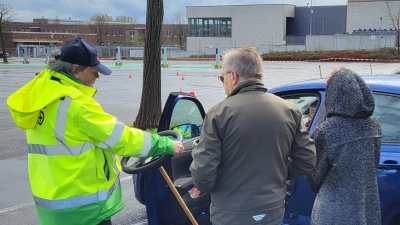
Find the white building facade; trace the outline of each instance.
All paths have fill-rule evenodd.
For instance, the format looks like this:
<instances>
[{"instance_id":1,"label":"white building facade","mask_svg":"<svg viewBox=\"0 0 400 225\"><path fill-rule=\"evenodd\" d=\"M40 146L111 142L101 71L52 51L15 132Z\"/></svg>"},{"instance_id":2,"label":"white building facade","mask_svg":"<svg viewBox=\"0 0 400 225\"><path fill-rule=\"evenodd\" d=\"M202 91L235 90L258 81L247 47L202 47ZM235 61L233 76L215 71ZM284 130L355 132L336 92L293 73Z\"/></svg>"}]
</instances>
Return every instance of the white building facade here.
<instances>
[{"instance_id":1,"label":"white building facade","mask_svg":"<svg viewBox=\"0 0 400 225\"><path fill-rule=\"evenodd\" d=\"M350 34L361 29L361 32L368 31L379 31L380 28L385 33L390 31L390 29L395 30L393 23L389 15L391 14L397 17L400 9L400 1L349 1L347 7L347 24L346 31ZM397 21L394 22L397 23Z\"/></svg>"},{"instance_id":2,"label":"white building facade","mask_svg":"<svg viewBox=\"0 0 400 225\"><path fill-rule=\"evenodd\" d=\"M235 5L213 6L187 6L186 11L186 15L188 19L189 30L189 34L187 38L187 51L197 51L201 54L210 52L215 52L215 47L219 46L222 49L238 47L251 46L257 47L262 44L275 45L284 45L286 37L286 24L287 18L294 18L295 10L295 5L281 4L265 4L261 5Z\"/></svg>"},{"instance_id":3,"label":"white building facade","mask_svg":"<svg viewBox=\"0 0 400 225\"><path fill-rule=\"evenodd\" d=\"M186 13L188 23L187 50L196 54L215 54L215 47L220 47L222 51L230 48L250 46L257 47L260 53L273 51L312 50L364 50L397 46L397 20L393 25L393 18L397 18L400 11L400 0L385 1L373 0L349 0L343 11L343 6L330 6L298 7L288 4L231 5L209 6L186 6ZM293 43L293 38L299 38L305 42L299 43ZM310 30L307 34L299 34L305 30ZM313 31L310 36L311 27ZM327 29L330 33L326 34Z\"/></svg>"}]
</instances>

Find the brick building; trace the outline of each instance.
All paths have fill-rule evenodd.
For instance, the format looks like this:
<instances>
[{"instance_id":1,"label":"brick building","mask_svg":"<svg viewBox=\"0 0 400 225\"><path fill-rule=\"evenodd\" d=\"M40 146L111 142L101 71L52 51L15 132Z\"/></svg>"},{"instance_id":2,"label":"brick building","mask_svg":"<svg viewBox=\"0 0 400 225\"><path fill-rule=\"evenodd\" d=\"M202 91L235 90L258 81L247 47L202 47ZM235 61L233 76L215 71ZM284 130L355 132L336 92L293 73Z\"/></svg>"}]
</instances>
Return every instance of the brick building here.
<instances>
[{"instance_id":1,"label":"brick building","mask_svg":"<svg viewBox=\"0 0 400 225\"><path fill-rule=\"evenodd\" d=\"M45 55L46 47L51 46L60 47L66 41L76 37L82 37L100 46L142 46L145 33L145 24L135 24L112 22L104 23L100 27L91 21L52 19L41 18L39 19L33 19L33 22L11 22L8 27L4 29L5 41L5 46L9 54L17 56L22 56L22 51L25 46L28 50L28 56L36 57ZM169 46L174 46L178 47L178 40L172 35L176 26L173 24L164 24L162 30L162 45Z\"/></svg>"}]
</instances>

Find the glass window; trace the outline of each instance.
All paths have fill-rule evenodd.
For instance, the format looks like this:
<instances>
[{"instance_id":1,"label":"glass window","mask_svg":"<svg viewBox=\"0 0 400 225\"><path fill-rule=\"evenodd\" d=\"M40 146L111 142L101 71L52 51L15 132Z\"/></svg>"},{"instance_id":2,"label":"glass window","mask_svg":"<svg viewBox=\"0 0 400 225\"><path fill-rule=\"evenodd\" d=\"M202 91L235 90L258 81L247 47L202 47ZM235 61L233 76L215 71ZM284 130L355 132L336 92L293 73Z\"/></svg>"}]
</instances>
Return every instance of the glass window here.
<instances>
[{"instance_id":1,"label":"glass window","mask_svg":"<svg viewBox=\"0 0 400 225\"><path fill-rule=\"evenodd\" d=\"M316 111L318 104L319 98L313 95L297 95L295 96L288 96L282 97L286 100L293 103L298 106L302 114L302 119L303 123L307 126L311 123L316 112Z\"/></svg>"},{"instance_id":2,"label":"glass window","mask_svg":"<svg viewBox=\"0 0 400 225\"><path fill-rule=\"evenodd\" d=\"M134 42L134 39L135 33L132 29L130 32L129 30L129 40L130 42Z\"/></svg>"},{"instance_id":3,"label":"glass window","mask_svg":"<svg viewBox=\"0 0 400 225\"><path fill-rule=\"evenodd\" d=\"M375 109L373 115L376 119L380 122L382 131L382 142L400 142L400 98L397 96L380 94L374 93L375 105Z\"/></svg>"},{"instance_id":4,"label":"glass window","mask_svg":"<svg viewBox=\"0 0 400 225\"><path fill-rule=\"evenodd\" d=\"M207 19L199 18L190 18L188 19L189 23L189 29L190 33L189 36L192 37L198 37L199 35L202 37L231 37L232 33L231 35L232 23L231 18L211 18Z\"/></svg>"},{"instance_id":5,"label":"glass window","mask_svg":"<svg viewBox=\"0 0 400 225\"><path fill-rule=\"evenodd\" d=\"M184 139L188 139L193 138L200 136L201 131L203 122L203 118L197 105L192 101L185 99L180 99L176 104L173 111L171 118L170 125L170 129L180 132L183 136Z\"/></svg>"}]
</instances>

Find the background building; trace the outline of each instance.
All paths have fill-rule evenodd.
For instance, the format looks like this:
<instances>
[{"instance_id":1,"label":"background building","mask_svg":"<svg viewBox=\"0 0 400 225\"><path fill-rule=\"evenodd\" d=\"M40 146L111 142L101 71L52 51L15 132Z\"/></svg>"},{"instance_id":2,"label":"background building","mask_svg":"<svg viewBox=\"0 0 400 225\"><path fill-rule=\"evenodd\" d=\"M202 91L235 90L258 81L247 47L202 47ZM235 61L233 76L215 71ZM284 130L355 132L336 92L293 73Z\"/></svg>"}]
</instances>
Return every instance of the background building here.
<instances>
[{"instance_id":1,"label":"background building","mask_svg":"<svg viewBox=\"0 0 400 225\"><path fill-rule=\"evenodd\" d=\"M238 5L216 6L189 6L185 9L188 20L188 24L189 34L187 40L187 47L188 51L193 51L197 50L201 52L210 51L207 49L213 49L213 46L219 46L223 48L229 48L243 46L258 46L262 44L280 45L284 44L286 37L287 18L295 18L295 5L280 5Z\"/></svg>"},{"instance_id":2,"label":"background building","mask_svg":"<svg viewBox=\"0 0 400 225\"><path fill-rule=\"evenodd\" d=\"M104 48L107 53L111 47L114 52L114 46L119 46L142 47L144 44L145 24L135 24L112 22L104 23L101 27L102 38L99 43L99 27L92 21L52 19L41 18L39 19L33 19L33 22L13 22L4 30L5 40L5 45L8 53L17 56L22 56L23 47L27 47L28 51L28 57L36 57L45 56L45 50L47 46L61 47L66 41L76 37L82 37L98 45L100 50ZM164 24L162 30L162 45L179 47L177 38L172 35L175 28L175 24ZM186 29L182 31L186 36ZM112 55L115 53L109 53Z\"/></svg>"},{"instance_id":3,"label":"background building","mask_svg":"<svg viewBox=\"0 0 400 225\"><path fill-rule=\"evenodd\" d=\"M260 53L272 51L307 50L344 50L348 49L361 50L397 46L398 21L394 21L400 9L400 1L356 0L349 0L347 5L331 6L298 6L287 4L231 5L209 6L186 6L187 25L184 18L178 18L179 24L164 24L162 30L162 45L168 47L168 57L186 57L192 55L215 54L217 45L223 51L229 48L248 46L257 47ZM105 56L115 56L115 46L122 46L122 56L141 57L143 50L145 30L145 24L134 24L111 22L106 23L100 28L92 21L53 19L39 18L30 23L11 23L5 31L7 52L12 55L21 55L22 47L28 47L29 56L44 56L45 46L61 46L65 41L74 37L84 37L97 44L100 55Z\"/></svg>"},{"instance_id":4,"label":"background building","mask_svg":"<svg viewBox=\"0 0 400 225\"><path fill-rule=\"evenodd\" d=\"M214 47L218 46L222 49L245 46L253 46L258 48L259 52L295 50L320 50L371 49L382 47L396 47L396 28L389 16L388 9L392 9L392 14L397 14L400 9L400 1L354 0L349 0L348 5L330 6L307 6L297 7L293 5L279 4L207 6L191 6L186 8L186 14L188 18L189 34L187 41L187 50L193 52L197 51L201 54L211 54L215 51Z\"/></svg>"}]
</instances>

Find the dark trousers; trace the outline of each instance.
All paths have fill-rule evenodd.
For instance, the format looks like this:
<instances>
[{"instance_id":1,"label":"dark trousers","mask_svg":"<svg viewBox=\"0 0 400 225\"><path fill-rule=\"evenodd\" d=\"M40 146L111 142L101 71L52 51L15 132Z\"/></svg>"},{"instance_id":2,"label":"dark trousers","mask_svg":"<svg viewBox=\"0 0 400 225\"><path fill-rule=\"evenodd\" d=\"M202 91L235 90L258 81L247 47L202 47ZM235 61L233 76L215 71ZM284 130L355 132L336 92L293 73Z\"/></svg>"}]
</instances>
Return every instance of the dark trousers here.
<instances>
[{"instance_id":1,"label":"dark trousers","mask_svg":"<svg viewBox=\"0 0 400 225\"><path fill-rule=\"evenodd\" d=\"M105 220L98 224L101 225L112 225L110 218L109 220Z\"/></svg>"}]
</instances>

